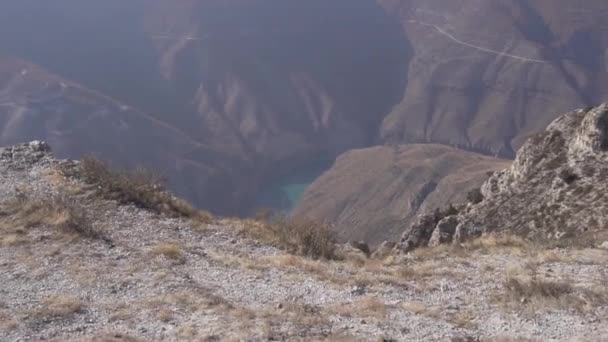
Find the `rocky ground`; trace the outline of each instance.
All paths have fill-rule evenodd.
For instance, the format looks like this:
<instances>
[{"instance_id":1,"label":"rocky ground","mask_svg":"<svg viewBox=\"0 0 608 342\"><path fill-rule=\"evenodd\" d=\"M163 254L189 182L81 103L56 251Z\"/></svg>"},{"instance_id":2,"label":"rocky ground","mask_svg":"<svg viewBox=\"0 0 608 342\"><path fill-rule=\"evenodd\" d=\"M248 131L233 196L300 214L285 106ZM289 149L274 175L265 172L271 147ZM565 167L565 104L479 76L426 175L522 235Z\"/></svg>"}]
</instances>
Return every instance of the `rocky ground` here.
<instances>
[{"instance_id":1,"label":"rocky ground","mask_svg":"<svg viewBox=\"0 0 608 342\"><path fill-rule=\"evenodd\" d=\"M487 237L460 245L444 245L400 255L387 254L369 258L344 246L339 248L340 260L315 260L291 254L269 244L251 239L248 233L260 223L233 219L173 218L99 197L97 187L65 175L65 163L52 158L44 144L34 143L0 150L0 341L260 341L264 340L387 341L608 341L608 291L608 251L601 248L554 248L535 246L515 237Z\"/></svg>"}]
</instances>

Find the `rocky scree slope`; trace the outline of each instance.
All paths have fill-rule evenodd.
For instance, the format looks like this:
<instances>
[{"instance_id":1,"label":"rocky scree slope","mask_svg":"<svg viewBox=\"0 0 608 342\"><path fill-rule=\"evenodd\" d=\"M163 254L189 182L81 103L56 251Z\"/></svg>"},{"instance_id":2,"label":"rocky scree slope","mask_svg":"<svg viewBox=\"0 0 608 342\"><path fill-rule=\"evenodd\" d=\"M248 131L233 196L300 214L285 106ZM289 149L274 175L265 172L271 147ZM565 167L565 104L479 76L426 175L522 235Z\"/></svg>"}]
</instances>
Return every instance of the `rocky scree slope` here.
<instances>
[{"instance_id":1,"label":"rocky scree slope","mask_svg":"<svg viewBox=\"0 0 608 342\"><path fill-rule=\"evenodd\" d=\"M608 103L594 108L577 110L563 115L550 124L545 131L529 139L519 151L515 160L509 168L494 173L481 187L477 200L452 211L423 216L403 234L399 248L406 250L429 243L433 245L442 242L458 242L487 233L500 232L520 235L527 238L558 239L562 238L593 239L596 233L606 233L608 223Z\"/></svg>"},{"instance_id":2,"label":"rocky scree slope","mask_svg":"<svg viewBox=\"0 0 608 342\"><path fill-rule=\"evenodd\" d=\"M597 249L569 250L542 250L519 240L480 240L457 251L442 249L383 259L373 259L342 246L343 260L313 260L289 254L268 244L248 238L248 231L256 227L257 222L225 219L207 220L168 216L101 198L98 185L84 183L71 172L79 168L80 162L59 160L52 157L47 144L34 142L0 149L0 341L45 340L76 341L213 341L234 340L403 341L414 340L437 341L498 341L533 338L550 341L565 340L600 340L608 337L608 328L603 320L608 314L608 295L601 291L608 280L608 252ZM547 294L526 290L533 285L538 282L561 290ZM495 281L509 276L513 271L523 278L512 285ZM574 279L565 287L560 283L561 279Z\"/></svg>"}]
</instances>

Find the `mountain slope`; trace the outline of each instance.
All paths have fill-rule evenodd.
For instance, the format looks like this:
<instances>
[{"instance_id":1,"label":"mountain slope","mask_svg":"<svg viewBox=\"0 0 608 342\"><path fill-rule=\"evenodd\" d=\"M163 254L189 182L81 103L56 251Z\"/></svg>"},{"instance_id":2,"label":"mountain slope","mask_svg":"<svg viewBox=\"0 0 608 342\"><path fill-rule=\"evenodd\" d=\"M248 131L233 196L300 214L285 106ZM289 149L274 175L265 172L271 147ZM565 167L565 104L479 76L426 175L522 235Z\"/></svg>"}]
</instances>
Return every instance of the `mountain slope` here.
<instances>
[{"instance_id":1,"label":"mountain slope","mask_svg":"<svg viewBox=\"0 0 608 342\"><path fill-rule=\"evenodd\" d=\"M420 213L458 201L464 200L468 191L480 185L488 177L488 173L508 166L508 161L488 157L440 145L402 145L400 146L385 146L351 151L339 157L333 167L322 175L308 188L294 214L321 220L328 220L336 225L336 231L342 240L362 240L375 245L387 240L395 241L407 225Z\"/></svg>"},{"instance_id":2,"label":"mountain slope","mask_svg":"<svg viewBox=\"0 0 608 342\"><path fill-rule=\"evenodd\" d=\"M234 173L245 172L252 166L192 139L182 132L132 107L57 76L29 63L9 58L0 58L0 144L12 144L31 139L43 139L54 144L58 156L80 157L91 153L122 166L145 166L162 175L169 175L172 188L177 192L212 210L220 212L227 207L237 207L247 195L248 188L246 180ZM243 190L241 194L228 192L217 184L231 183Z\"/></svg>"},{"instance_id":3,"label":"mountain slope","mask_svg":"<svg viewBox=\"0 0 608 342\"><path fill-rule=\"evenodd\" d=\"M105 1L92 5L88 2L64 0L42 5L31 1L4 1L0 13L0 39L5 42L2 51L40 65L64 77L135 108L177 129L193 140L238 160L239 164L253 164L254 170L232 168L231 174L247 173L250 190L232 189L244 197L241 204L219 203L210 209L223 213L242 214L254 205L251 198L282 176L319 159L332 159L343 151L372 144L382 117L398 99L400 85L404 80L408 51L397 21L390 19L380 6L369 0L337 1L330 6L324 1L177 1ZM242 185L243 179L234 178L222 183L229 190L234 182ZM178 183L183 175L177 171L169 176ZM199 205L207 204L211 199L202 202L189 195ZM63 143L78 145L77 140ZM79 49L69 49L75 43Z\"/></svg>"},{"instance_id":4,"label":"mountain slope","mask_svg":"<svg viewBox=\"0 0 608 342\"><path fill-rule=\"evenodd\" d=\"M608 4L603 1L586 1L580 4L565 0L559 1L534 0L530 1L513 0L496 2L467 0L453 1L438 0L424 1L381 1L387 9L399 17L406 36L415 52L408 69L408 84L401 101L384 119L381 132L384 139L394 142L420 142L443 143L504 156L512 156L528 135L542 129L555 118L553 114L601 102L607 96L608 74L608 31L601 18L608 12Z\"/></svg>"},{"instance_id":5,"label":"mountain slope","mask_svg":"<svg viewBox=\"0 0 608 342\"><path fill-rule=\"evenodd\" d=\"M100 1L60 0L42 3L34 0L4 0L0 6L0 53L33 63L96 94L102 94L168 126L185 138L210 150L210 167L222 174L193 188L189 172L174 168L168 174L178 190L199 204L222 214L247 214L255 208L257 195L301 169L322 160L331 160L348 150L387 144L431 143L448 145L499 157L511 157L527 136L545 127L560 112L601 101L608 88L606 67L607 33L603 22L608 6L604 0L590 0L582 4L565 1L394 0L283 1L275 0ZM128 160L140 162L138 154L149 153L171 165L164 152L129 150ZM53 142L68 153L79 150L77 138ZM11 132L11 137L30 140L29 132L21 126ZM216 186L231 194L230 199L218 198ZM140 136L146 135L145 128L132 127ZM110 156L120 162L125 158Z\"/></svg>"}]
</instances>

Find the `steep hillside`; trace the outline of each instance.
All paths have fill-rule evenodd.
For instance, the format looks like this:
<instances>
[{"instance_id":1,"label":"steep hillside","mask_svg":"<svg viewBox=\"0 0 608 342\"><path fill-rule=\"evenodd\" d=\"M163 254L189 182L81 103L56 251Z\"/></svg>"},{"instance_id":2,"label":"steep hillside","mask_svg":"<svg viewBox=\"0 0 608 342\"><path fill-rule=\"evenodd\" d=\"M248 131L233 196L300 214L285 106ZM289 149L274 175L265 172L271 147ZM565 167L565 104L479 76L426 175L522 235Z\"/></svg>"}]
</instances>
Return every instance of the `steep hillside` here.
<instances>
[{"instance_id":1,"label":"steep hillside","mask_svg":"<svg viewBox=\"0 0 608 342\"><path fill-rule=\"evenodd\" d=\"M204 215L169 217L158 211L107 199L104 195L106 184L83 182L79 174L87 162L55 160L44 143L36 142L0 148L0 340L9 342L26 340L87 341L270 341L406 341L417 340L432 341L577 340L600 341L608 338L608 327L603 320L608 314L606 286L608 270L608 251L596 248L576 249L549 249L514 238L478 240L455 249L441 248L419 251L408 255L374 259L340 245L335 245L339 259L315 260L295 255L262 240L254 240L250 237L263 223L222 219L213 220ZM149 190L159 196L156 187Z\"/></svg>"},{"instance_id":2,"label":"steep hillside","mask_svg":"<svg viewBox=\"0 0 608 342\"><path fill-rule=\"evenodd\" d=\"M607 226L608 162L608 103L595 108L577 110L563 115L550 124L546 130L529 139L518 152L517 157L510 167L491 176L481 187L479 203L471 203L461 208L461 212L444 218L438 217L433 221L423 217L405 231L401 241L401 248L406 250L430 243L460 241L490 233L516 234L530 239L545 240L570 240L595 243L602 236L608 236Z\"/></svg>"},{"instance_id":3,"label":"steep hillside","mask_svg":"<svg viewBox=\"0 0 608 342\"><path fill-rule=\"evenodd\" d=\"M350 151L339 157L333 167L316 180L307 190L294 214L322 220L326 219L336 224L336 231L342 240L363 240L373 245L379 244L385 240L396 240L403 230L418 214L452 202L464 200L468 191L482 184L490 172L504 168L508 165L508 161L488 157L440 145L398 145L377 147L360 150Z\"/></svg>"},{"instance_id":4,"label":"steep hillside","mask_svg":"<svg viewBox=\"0 0 608 342\"><path fill-rule=\"evenodd\" d=\"M608 4L604 1L588 1L578 3L566 0L496 1L462 0L453 1L439 0L380 0L387 10L399 17L406 37L415 52L408 65L407 85L400 102L384 119L381 131L383 139L395 142L420 142L443 143L502 156L512 156L527 136L542 129L555 118L554 114L601 102L608 96L608 30L602 18L608 13Z\"/></svg>"},{"instance_id":5,"label":"steep hillside","mask_svg":"<svg viewBox=\"0 0 608 342\"><path fill-rule=\"evenodd\" d=\"M237 163L228 163L232 175L220 185L242 197L240 203L216 202L210 209L224 213L241 214L254 205L252 198L284 175L319 159L332 159L343 151L372 144L382 117L398 99L408 60L407 44L396 20L390 19L380 6L369 0L338 0L328 6L326 1L151 1L105 1L94 4L71 0L61 0L42 5L37 2L8 0L3 2L0 13L0 38L4 43L1 52L16 55L139 110L177 129L193 140L236 159ZM206 187L199 187L196 194L188 194L198 205L206 205L214 199L207 195L200 201L197 195L210 193ZM73 158L80 141L66 138L61 144ZM182 183L183 173L176 172L168 175L183 187L193 187ZM233 186L244 182L240 174L246 174L251 189ZM25 132L14 131L14 135L27 138ZM254 170L242 168L242 164L253 164ZM142 127L139 134L148 134ZM137 160L137 152L130 157Z\"/></svg>"},{"instance_id":6,"label":"steep hillside","mask_svg":"<svg viewBox=\"0 0 608 342\"><path fill-rule=\"evenodd\" d=\"M608 6L604 0L590 0L580 4L566 1L392 0L349 0L323 1L270 0L104 1L59 0L43 3L33 0L4 0L0 6L0 53L33 63L54 74L157 120L179 135L168 145L178 145L182 139L215 152L188 159L204 159L213 181L191 182L196 166L163 168L179 191L197 203L219 213L246 214L256 207L259 194L319 160L332 160L348 150L387 144L431 143L442 144L501 157L512 157L524 138L546 126L557 113L601 101L608 88L606 64L607 31L603 22ZM177 152L143 148L108 154L114 160L158 165L162 163L172 165ZM80 157L81 138L75 134L52 140L61 156ZM25 127L13 125L5 142L34 138ZM132 124L133 136L151 136L148 126ZM41 123L48 112L39 107L32 119ZM93 126L85 126L78 132L84 136L96 136ZM53 134L47 126L39 126L41 138ZM57 121L58 130L70 130L70 123ZM13 88L10 97L26 96ZM227 195L217 197L220 187Z\"/></svg>"},{"instance_id":7,"label":"steep hillside","mask_svg":"<svg viewBox=\"0 0 608 342\"><path fill-rule=\"evenodd\" d=\"M142 166L155 170L158 174L169 176L170 184L176 192L213 211L221 212L227 208L239 208L251 192L245 174L251 175L252 165L190 138L183 132L130 106L52 74L34 65L15 59L0 57L0 144L14 144L24 140L43 139L52 143L58 156L80 157L91 153L120 165L133 167ZM231 184L235 187L229 192L224 184Z\"/></svg>"}]
</instances>

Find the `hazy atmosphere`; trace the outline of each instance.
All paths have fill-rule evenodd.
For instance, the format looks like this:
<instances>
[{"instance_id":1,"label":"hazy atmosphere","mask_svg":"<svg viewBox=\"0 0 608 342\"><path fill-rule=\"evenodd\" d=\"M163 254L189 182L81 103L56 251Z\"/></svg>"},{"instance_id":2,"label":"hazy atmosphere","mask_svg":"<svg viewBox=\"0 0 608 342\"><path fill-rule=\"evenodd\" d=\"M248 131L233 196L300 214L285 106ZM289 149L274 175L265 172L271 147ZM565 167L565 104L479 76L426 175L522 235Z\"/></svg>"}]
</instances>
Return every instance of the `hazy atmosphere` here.
<instances>
[{"instance_id":1,"label":"hazy atmosphere","mask_svg":"<svg viewBox=\"0 0 608 342\"><path fill-rule=\"evenodd\" d=\"M607 268L608 215L608 104L608 8L606 0L1 0L0 5L0 273L10 275L0 282L0 341L42 340L145 341L303 340L460 341L599 341L608 337L600 317L608 316ZM49 300L52 291L70 294Z\"/></svg>"}]
</instances>

